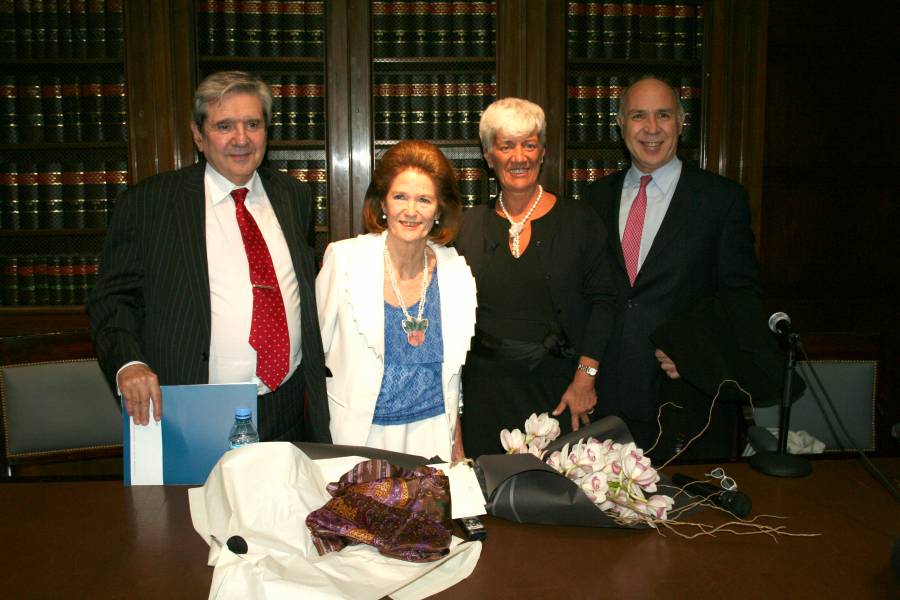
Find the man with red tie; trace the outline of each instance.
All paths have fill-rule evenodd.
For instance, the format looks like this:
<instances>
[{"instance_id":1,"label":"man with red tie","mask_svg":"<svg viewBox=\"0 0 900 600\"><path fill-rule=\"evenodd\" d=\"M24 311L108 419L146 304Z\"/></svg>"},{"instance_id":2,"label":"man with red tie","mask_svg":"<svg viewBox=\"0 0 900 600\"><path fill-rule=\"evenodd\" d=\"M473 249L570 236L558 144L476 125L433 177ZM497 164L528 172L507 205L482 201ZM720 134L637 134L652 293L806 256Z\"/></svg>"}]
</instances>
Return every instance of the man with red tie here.
<instances>
[{"instance_id":1,"label":"man with red tie","mask_svg":"<svg viewBox=\"0 0 900 600\"><path fill-rule=\"evenodd\" d=\"M151 177L128 189L120 199L108 229L98 281L89 298L88 308L97 357L112 386L120 391L127 413L139 424L148 424L150 403L157 421L165 408L159 385L254 382L259 394L257 421L261 440L330 441L324 361L314 293L314 253L309 244L312 204L307 186L284 174L261 166L266 150L266 128L271 116L272 95L266 83L243 72L231 71L212 74L199 85L194 96L191 128L194 141L205 160L184 169Z\"/></svg>"},{"instance_id":2,"label":"man with red tie","mask_svg":"<svg viewBox=\"0 0 900 600\"><path fill-rule=\"evenodd\" d=\"M674 381L684 387L678 367L681 363L666 354L650 339L661 325L696 308L702 299L730 292L755 299L759 291L759 274L746 191L738 184L684 163L675 155L685 114L674 89L659 79L647 77L632 84L622 95L617 121L632 160L631 167L593 183L586 191L586 201L598 211L609 229L608 251L620 299L616 324L598 378L598 415L617 414L625 419L640 446L650 448L658 434L657 416L659 407L669 398L686 405L684 394L675 399L668 393ZM663 414L663 442L669 445L652 456L671 455L706 423L709 405L709 398L685 407L673 421L671 412ZM721 431L720 447L734 437L734 420ZM726 452L725 448L712 448L710 454Z\"/></svg>"}]
</instances>

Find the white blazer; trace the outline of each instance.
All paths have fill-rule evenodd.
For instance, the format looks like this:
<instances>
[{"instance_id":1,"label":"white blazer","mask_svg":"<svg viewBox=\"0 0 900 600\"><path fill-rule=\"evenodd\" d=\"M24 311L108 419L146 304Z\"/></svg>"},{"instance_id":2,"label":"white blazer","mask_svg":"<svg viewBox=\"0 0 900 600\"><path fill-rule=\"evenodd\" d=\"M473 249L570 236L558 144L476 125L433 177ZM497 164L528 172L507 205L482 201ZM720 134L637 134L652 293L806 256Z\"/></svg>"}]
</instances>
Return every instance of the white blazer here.
<instances>
[{"instance_id":1,"label":"white blazer","mask_svg":"<svg viewBox=\"0 0 900 600\"><path fill-rule=\"evenodd\" d=\"M322 268L316 280L316 298L326 364L332 375L326 379L330 418L330 430L334 444L366 445L384 372L384 267L383 252L387 233L364 235L330 244L325 252ZM435 254L440 295L444 358L442 380L447 425L448 457L455 431L461 385L460 374L474 332L476 301L475 280L468 265L455 249L427 242Z\"/></svg>"}]
</instances>

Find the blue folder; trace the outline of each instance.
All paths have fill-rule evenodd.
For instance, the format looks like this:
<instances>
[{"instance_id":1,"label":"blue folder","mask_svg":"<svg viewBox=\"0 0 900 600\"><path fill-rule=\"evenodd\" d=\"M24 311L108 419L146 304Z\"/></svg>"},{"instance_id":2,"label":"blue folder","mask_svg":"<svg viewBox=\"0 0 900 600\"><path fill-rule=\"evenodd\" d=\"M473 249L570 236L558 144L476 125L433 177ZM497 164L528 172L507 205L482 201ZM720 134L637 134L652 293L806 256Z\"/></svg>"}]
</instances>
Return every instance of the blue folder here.
<instances>
[{"instance_id":1,"label":"blue folder","mask_svg":"<svg viewBox=\"0 0 900 600\"><path fill-rule=\"evenodd\" d=\"M135 426L123 409L124 485L202 485L217 462L229 448L228 436L234 420L234 408L249 407L253 412L253 424L257 426L257 388L254 383L239 384L161 386L163 399L163 417L158 425L152 420L148 426ZM142 466L158 464L161 452L161 471L152 470L156 474L148 479ZM133 471L142 474L133 480ZM133 427L143 431L132 431Z\"/></svg>"}]
</instances>

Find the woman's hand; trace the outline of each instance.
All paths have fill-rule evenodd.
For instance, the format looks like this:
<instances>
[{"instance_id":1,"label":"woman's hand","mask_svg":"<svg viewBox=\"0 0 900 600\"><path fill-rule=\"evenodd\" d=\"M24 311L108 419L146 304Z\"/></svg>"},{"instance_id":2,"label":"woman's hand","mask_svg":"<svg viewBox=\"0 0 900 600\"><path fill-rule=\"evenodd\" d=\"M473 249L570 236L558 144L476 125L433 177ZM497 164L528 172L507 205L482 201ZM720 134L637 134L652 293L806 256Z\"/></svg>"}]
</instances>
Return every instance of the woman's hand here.
<instances>
[{"instance_id":1,"label":"woman's hand","mask_svg":"<svg viewBox=\"0 0 900 600\"><path fill-rule=\"evenodd\" d=\"M577 431L582 424L586 425L590 423L589 413L592 413L597 403L597 397L594 382L594 378L579 370L575 374L574 378L563 395L560 402L553 412L553 416L559 416L568 408L571 414L572 431Z\"/></svg>"},{"instance_id":2,"label":"woman's hand","mask_svg":"<svg viewBox=\"0 0 900 600\"><path fill-rule=\"evenodd\" d=\"M451 451L451 465L461 461L462 461L466 458L462 440L461 427L461 420L459 416L457 418L455 429L454 439Z\"/></svg>"}]
</instances>

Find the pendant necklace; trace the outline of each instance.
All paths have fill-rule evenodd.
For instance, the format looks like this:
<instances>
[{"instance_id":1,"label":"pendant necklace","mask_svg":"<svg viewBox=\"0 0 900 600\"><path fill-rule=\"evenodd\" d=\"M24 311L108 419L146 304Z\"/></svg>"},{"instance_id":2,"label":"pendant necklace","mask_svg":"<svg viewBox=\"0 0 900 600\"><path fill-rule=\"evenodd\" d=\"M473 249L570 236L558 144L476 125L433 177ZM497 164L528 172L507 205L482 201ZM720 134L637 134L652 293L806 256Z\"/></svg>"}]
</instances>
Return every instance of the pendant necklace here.
<instances>
[{"instance_id":1,"label":"pendant necklace","mask_svg":"<svg viewBox=\"0 0 900 600\"><path fill-rule=\"evenodd\" d=\"M417 316L413 317L408 311L395 276L393 266L386 243L383 251L385 266L393 290L399 302L404 317L401 321L401 327L406 334L408 343L415 347L422 345L425 339L425 334L428 328L429 322L427 318L423 318L424 307L426 302L426 294L428 282L428 261L427 248L423 250L424 264Z\"/></svg>"},{"instance_id":2,"label":"pendant necklace","mask_svg":"<svg viewBox=\"0 0 900 600\"><path fill-rule=\"evenodd\" d=\"M519 259L521 254L520 249L519 237L524 228L526 223L538 205L543 195L543 188L539 184L538 188L539 192L537 197L524 217L521 221L515 222L506 210L502 197L502 190L498 195L498 201L503 213L510 224L509 231L509 236L512 240L512 253L515 258Z\"/></svg>"}]
</instances>

